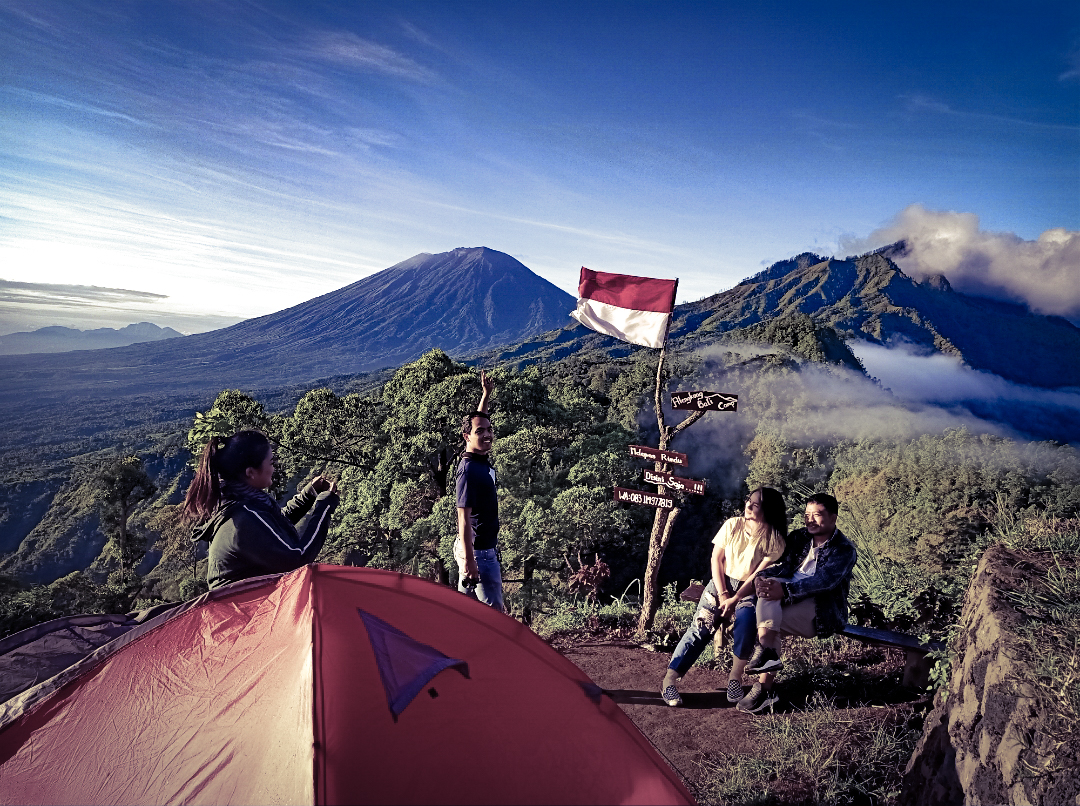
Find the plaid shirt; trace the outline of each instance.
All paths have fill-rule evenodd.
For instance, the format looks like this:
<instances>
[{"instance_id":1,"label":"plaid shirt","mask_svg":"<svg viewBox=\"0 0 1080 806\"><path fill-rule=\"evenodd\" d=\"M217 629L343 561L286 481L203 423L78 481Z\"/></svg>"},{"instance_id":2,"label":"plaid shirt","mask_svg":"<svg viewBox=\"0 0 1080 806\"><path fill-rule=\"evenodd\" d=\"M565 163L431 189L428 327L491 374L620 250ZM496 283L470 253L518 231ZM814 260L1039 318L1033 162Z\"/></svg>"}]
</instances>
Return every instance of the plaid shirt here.
<instances>
[{"instance_id":1,"label":"plaid shirt","mask_svg":"<svg viewBox=\"0 0 1080 806\"><path fill-rule=\"evenodd\" d=\"M830 539L818 549L816 572L813 576L784 584L783 605L789 605L813 596L816 603L814 626L817 637L823 638L843 630L847 623L849 584L858 555L854 544L836 528ZM802 527L788 536L786 553L761 575L765 577L791 579L810 551L814 538Z\"/></svg>"}]
</instances>

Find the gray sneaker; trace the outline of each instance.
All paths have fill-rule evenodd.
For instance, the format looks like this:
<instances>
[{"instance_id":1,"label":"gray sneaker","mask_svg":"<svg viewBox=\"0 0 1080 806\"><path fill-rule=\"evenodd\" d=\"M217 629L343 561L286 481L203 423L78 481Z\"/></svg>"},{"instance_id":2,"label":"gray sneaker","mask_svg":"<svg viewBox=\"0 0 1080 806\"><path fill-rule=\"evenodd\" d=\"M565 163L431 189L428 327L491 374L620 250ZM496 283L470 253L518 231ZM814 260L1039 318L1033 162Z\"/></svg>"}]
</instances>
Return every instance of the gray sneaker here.
<instances>
[{"instance_id":1,"label":"gray sneaker","mask_svg":"<svg viewBox=\"0 0 1080 806\"><path fill-rule=\"evenodd\" d=\"M661 695L665 703L669 706L676 707L681 705L683 701L675 685L670 685L663 688Z\"/></svg>"},{"instance_id":2,"label":"gray sneaker","mask_svg":"<svg viewBox=\"0 0 1080 806\"><path fill-rule=\"evenodd\" d=\"M772 689L767 690L763 689L760 683L755 683L749 694L739 701L735 708L745 713L756 714L775 705L779 699Z\"/></svg>"},{"instance_id":3,"label":"gray sneaker","mask_svg":"<svg viewBox=\"0 0 1080 806\"><path fill-rule=\"evenodd\" d=\"M750 674L756 674L774 672L782 668L783 664L778 653L774 648L758 646L753 655L746 668L746 672Z\"/></svg>"}]
</instances>

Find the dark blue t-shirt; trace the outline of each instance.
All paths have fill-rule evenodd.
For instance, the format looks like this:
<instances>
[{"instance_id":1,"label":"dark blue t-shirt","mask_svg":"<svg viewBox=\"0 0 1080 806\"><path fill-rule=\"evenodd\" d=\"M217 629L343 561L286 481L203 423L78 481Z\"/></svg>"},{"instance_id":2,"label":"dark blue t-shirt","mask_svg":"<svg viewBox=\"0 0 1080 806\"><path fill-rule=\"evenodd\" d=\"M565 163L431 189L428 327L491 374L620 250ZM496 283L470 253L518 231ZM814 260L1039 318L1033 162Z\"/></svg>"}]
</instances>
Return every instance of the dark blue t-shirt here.
<instances>
[{"instance_id":1,"label":"dark blue t-shirt","mask_svg":"<svg viewBox=\"0 0 1080 806\"><path fill-rule=\"evenodd\" d=\"M456 506L470 508L475 550L491 549L496 547L499 526L495 468L490 465L487 456L466 452L458 465L456 472Z\"/></svg>"}]
</instances>

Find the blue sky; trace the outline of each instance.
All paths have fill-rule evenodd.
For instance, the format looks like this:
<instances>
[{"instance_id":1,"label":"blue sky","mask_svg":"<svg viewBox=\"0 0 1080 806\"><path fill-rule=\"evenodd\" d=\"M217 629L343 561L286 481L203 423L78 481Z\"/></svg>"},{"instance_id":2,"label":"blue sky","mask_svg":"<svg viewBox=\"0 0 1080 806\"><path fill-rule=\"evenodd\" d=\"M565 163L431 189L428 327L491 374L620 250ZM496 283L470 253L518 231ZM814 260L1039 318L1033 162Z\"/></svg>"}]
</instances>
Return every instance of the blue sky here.
<instances>
[{"instance_id":1,"label":"blue sky","mask_svg":"<svg viewBox=\"0 0 1080 806\"><path fill-rule=\"evenodd\" d=\"M0 0L0 334L53 324L81 327L119 326L144 319L191 333L284 308L350 283L418 253L484 245L513 255L547 279L573 294L579 267L680 279L679 301L698 300L801 251L845 255L904 236L918 243L905 270L915 274L944 271L956 287L1029 302L1036 309L1080 320L1080 6L1073 2L979 3L402 2L313 3Z\"/></svg>"}]
</instances>

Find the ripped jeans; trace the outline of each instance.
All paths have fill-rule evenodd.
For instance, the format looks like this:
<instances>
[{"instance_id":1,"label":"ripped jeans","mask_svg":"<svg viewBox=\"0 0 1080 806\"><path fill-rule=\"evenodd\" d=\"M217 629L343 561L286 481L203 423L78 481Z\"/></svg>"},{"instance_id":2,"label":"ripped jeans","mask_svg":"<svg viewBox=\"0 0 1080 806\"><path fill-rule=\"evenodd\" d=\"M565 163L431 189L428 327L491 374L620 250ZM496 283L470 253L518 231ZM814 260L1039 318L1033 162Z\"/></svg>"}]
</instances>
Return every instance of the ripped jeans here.
<instances>
[{"instance_id":1,"label":"ripped jeans","mask_svg":"<svg viewBox=\"0 0 1080 806\"><path fill-rule=\"evenodd\" d=\"M673 654L668 668L674 670L679 677L684 676L711 641L715 632L714 621L718 602L714 584L710 580L699 601L699 606L689 626L684 633ZM733 627L733 653L737 658L745 660L751 657L756 641L756 626L755 597L751 595L739 601L735 609ZM734 591L741 583L729 578L728 583Z\"/></svg>"}]
</instances>

